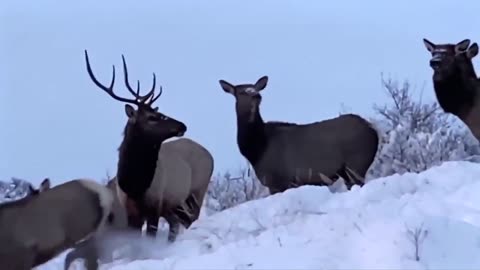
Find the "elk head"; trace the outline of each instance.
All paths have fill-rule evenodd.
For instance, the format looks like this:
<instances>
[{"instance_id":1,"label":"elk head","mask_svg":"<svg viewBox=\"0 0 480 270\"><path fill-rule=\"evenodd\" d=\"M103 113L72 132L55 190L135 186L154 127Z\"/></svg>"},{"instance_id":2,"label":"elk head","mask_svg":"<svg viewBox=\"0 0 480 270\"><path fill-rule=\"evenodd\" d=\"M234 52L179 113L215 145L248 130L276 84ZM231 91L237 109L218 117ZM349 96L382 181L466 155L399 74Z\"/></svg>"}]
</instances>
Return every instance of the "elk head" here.
<instances>
[{"instance_id":1,"label":"elk head","mask_svg":"<svg viewBox=\"0 0 480 270\"><path fill-rule=\"evenodd\" d=\"M248 122L254 122L255 116L259 112L259 108L262 98L260 92L266 87L268 80L268 76L264 76L259 78L255 84L244 84L234 85L224 80L219 81L220 85L225 92L231 94L235 97L236 102L236 106L237 116L242 117L248 117Z\"/></svg>"},{"instance_id":2,"label":"elk head","mask_svg":"<svg viewBox=\"0 0 480 270\"><path fill-rule=\"evenodd\" d=\"M167 139L178 136L179 137L183 136L187 129L185 124L162 113L158 112L158 107L152 108L152 104L159 98L162 93L162 89L161 85L158 95L154 94L156 83L156 77L153 72L153 85L150 91L144 96L140 95L140 84L137 80L137 89L135 92L129 84L127 67L124 56L122 55L124 74L124 78L127 89L133 95L133 99L126 98L118 96L113 92L113 88L115 80L115 66L113 66L113 72L111 84L107 87L101 84L95 77L91 68L87 52L85 49L85 57L88 73L93 82L100 88L116 100L127 103L125 106L125 112L128 118L126 131L130 128L144 140L153 143L160 143ZM137 105L136 109L129 104Z\"/></svg>"},{"instance_id":3,"label":"elk head","mask_svg":"<svg viewBox=\"0 0 480 270\"><path fill-rule=\"evenodd\" d=\"M456 44L435 44L426 39L423 39L424 44L428 51L432 54L432 58L430 60L430 65L435 73L434 79L439 80L447 78L455 73L459 71L460 65L467 65L471 64L471 59L477 55L479 50L477 43L473 43L469 48L470 43L470 39L465 39ZM470 71L473 72L473 64Z\"/></svg>"},{"instance_id":4,"label":"elk head","mask_svg":"<svg viewBox=\"0 0 480 270\"><path fill-rule=\"evenodd\" d=\"M26 196L36 195L49 189L50 189L51 185L50 180L49 178L45 178L41 183L38 189L35 189L30 183L28 190L28 195Z\"/></svg>"}]
</instances>

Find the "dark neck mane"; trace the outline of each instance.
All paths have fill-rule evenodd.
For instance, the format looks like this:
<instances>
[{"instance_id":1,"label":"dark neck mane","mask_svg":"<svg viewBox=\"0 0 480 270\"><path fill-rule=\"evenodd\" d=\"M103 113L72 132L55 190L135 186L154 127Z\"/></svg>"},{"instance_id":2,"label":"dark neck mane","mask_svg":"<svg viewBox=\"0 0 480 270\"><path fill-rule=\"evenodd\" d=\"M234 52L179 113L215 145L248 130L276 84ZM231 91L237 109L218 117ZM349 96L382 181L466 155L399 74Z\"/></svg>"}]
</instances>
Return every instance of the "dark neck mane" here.
<instances>
[{"instance_id":1,"label":"dark neck mane","mask_svg":"<svg viewBox=\"0 0 480 270\"><path fill-rule=\"evenodd\" d=\"M267 125L271 127L287 127L298 126L298 124L296 123L285 122L277 121L270 121L266 122Z\"/></svg>"},{"instance_id":2,"label":"dark neck mane","mask_svg":"<svg viewBox=\"0 0 480 270\"><path fill-rule=\"evenodd\" d=\"M457 70L448 77L440 79L436 79L434 74L434 87L438 102L445 112L454 114L462 119L466 116L474 105L475 91L473 82L467 79L467 75L462 73L458 67Z\"/></svg>"},{"instance_id":3,"label":"dark neck mane","mask_svg":"<svg viewBox=\"0 0 480 270\"><path fill-rule=\"evenodd\" d=\"M140 201L151 184L156 170L158 155L161 145L161 143L153 143L145 139L141 132L134 126L127 124L124 131L124 138L119 148L119 158L117 172L117 179L119 187L132 199Z\"/></svg>"},{"instance_id":4,"label":"dark neck mane","mask_svg":"<svg viewBox=\"0 0 480 270\"><path fill-rule=\"evenodd\" d=\"M253 121L249 122L250 113L241 114L237 110L237 141L241 154L251 163L253 167L259 162L267 146L267 139L264 128L265 124L260 114L259 110L257 110L254 117Z\"/></svg>"}]
</instances>

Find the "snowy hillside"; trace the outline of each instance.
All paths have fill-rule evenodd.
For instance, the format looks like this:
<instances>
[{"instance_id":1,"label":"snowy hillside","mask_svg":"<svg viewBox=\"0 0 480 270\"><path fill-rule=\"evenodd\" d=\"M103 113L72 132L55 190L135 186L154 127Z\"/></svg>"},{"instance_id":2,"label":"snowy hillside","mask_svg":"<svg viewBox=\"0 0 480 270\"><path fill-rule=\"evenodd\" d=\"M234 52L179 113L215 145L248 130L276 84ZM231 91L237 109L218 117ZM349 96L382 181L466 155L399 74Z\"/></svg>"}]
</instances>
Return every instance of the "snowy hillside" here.
<instances>
[{"instance_id":1,"label":"snowy hillside","mask_svg":"<svg viewBox=\"0 0 480 270\"><path fill-rule=\"evenodd\" d=\"M166 246L163 235L157 243L144 244L144 249L151 252L142 254L149 259L130 261L118 261L104 266L100 269L125 270L193 269L480 269L480 195L480 164L466 162L448 162L418 174L411 173L376 179L370 182L361 189L355 188L350 192L331 193L328 188L306 186L262 199L247 202L230 209L200 219L187 231L180 235L178 241L170 246ZM63 255L37 269L41 270L62 269Z\"/></svg>"}]
</instances>

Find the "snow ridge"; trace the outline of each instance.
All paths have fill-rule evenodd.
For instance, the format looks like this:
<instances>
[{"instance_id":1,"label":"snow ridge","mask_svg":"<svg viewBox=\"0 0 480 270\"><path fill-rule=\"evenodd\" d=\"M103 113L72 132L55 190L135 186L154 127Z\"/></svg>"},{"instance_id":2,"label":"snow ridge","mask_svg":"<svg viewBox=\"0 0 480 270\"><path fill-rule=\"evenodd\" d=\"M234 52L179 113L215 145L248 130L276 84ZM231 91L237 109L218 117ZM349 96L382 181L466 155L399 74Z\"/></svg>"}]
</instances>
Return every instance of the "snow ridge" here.
<instances>
[{"instance_id":1,"label":"snow ridge","mask_svg":"<svg viewBox=\"0 0 480 270\"><path fill-rule=\"evenodd\" d=\"M480 268L480 259L477 255L480 251L480 183L480 164L460 161L444 163L420 173L408 173L370 180L363 188L355 187L350 192L332 192L326 187L304 186L264 198L247 202L215 214L201 218L179 236L177 242L170 245L166 244L162 232L153 243L135 240L143 247L143 259L131 260L126 258L102 265L101 269L123 270L192 269L475 269ZM63 255L37 268L41 270L62 269Z\"/></svg>"}]
</instances>

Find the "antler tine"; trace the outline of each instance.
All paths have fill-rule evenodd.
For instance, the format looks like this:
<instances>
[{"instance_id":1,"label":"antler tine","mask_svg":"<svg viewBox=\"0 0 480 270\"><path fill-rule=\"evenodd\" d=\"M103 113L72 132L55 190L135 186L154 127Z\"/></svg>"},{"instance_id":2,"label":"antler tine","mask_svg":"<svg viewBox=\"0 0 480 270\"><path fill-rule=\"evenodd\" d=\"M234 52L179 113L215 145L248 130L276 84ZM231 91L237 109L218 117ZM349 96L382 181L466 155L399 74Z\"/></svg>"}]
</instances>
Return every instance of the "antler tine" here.
<instances>
[{"instance_id":1,"label":"antler tine","mask_svg":"<svg viewBox=\"0 0 480 270\"><path fill-rule=\"evenodd\" d=\"M154 93L156 85L156 75L157 74L153 73L153 84L151 89L147 94L147 95L142 98L141 101L142 102L146 104L146 105L150 105L152 103L147 99L152 98L156 95Z\"/></svg>"},{"instance_id":2,"label":"antler tine","mask_svg":"<svg viewBox=\"0 0 480 270\"><path fill-rule=\"evenodd\" d=\"M141 100L149 96L150 93L144 96L141 96L140 93L140 83L138 79L137 82L137 91L134 91L131 86L129 82L127 65L126 62L124 55L122 53L122 58L124 74L124 78L126 86L128 90L137 100Z\"/></svg>"},{"instance_id":3,"label":"antler tine","mask_svg":"<svg viewBox=\"0 0 480 270\"><path fill-rule=\"evenodd\" d=\"M148 103L150 105L154 103L161 95L163 91L162 86L160 86L159 89L160 90L158 94L159 95L153 96L152 97Z\"/></svg>"},{"instance_id":4,"label":"antler tine","mask_svg":"<svg viewBox=\"0 0 480 270\"><path fill-rule=\"evenodd\" d=\"M154 94L152 95L150 100L146 103L149 105L153 104L161 95L163 91L163 89L161 85L159 88L159 93L155 96ZM153 88L154 90L156 84L155 83L156 78L155 73L153 73L154 79L154 83L152 89L153 92Z\"/></svg>"},{"instance_id":5,"label":"antler tine","mask_svg":"<svg viewBox=\"0 0 480 270\"><path fill-rule=\"evenodd\" d=\"M136 94L137 96L140 95L140 82L141 81L137 80L137 89Z\"/></svg>"},{"instance_id":6,"label":"antler tine","mask_svg":"<svg viewBox=\"0 0 480 270\"><path fill-rule=\"evenodd\" d=\"M89 60L88 53L86 49L84 52L85 53L85 57L87 69L87 71L89 75L92 80L96 85L98 87L107 93L113 98L119 101L130 103L137 104L137 100L129 99L118 96L113 92L113 88L115 80L115 67L116 66L112 65L112 80L110 86L108 87L105 86L98 81L93 73Z\"/></svg>"}]
</instances>

